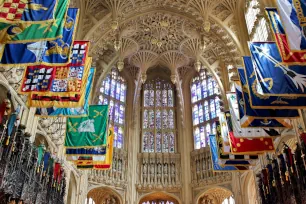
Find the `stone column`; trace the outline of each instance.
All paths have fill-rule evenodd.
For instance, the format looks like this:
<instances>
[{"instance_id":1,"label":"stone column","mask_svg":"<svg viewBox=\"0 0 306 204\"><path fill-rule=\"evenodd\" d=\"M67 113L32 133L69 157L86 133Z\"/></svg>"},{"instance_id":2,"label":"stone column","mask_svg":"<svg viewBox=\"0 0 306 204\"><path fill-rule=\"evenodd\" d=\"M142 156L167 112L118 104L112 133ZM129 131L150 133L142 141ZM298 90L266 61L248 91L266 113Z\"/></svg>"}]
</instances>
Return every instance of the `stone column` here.
<instances>
[{"instance_id":1,"label":"stone column","mask_svg":"<svg viewBox=\"0 0 306 204\"><path fill-rule=\"evenodd\" d=\"M184 107L187 107L183 110L184 122L184 127L181 126L183 125L178 125L178 132L182 134L179 135L179 152L184 153L182 154L181 154L182 188L182 200L183 200L185 204L191 204L193 201L191 183L191 152L193 149L194 144L193 143L193 135L192 122L191 103L190 84L189 84L191 77L192 76L188 77L185 77L183 80L182 86L184 102ZM181 124L181 120L178 116L178 120L177 124Z\"/></svg>"},{"instance_id":2,"label":"stone column","mask_svg":"<svg viewBox=\"0 0 306 204\"><path fill-rule=\"evenodd\" d=\"M26 125L25 123L26 127L25 132L30 133L31 135L30 141L33 142L34 142L37 130L38 121L38 117L35 117L35 114L36 108L33 108L31 107L28 112L27 116Z\"/></svg>"},{"instance_id":3,"label":"stone column","mask_svg":"<svg viewBox=\"0 0 306 204\"><path fill-rule=\"evenodd\" d=\"M137 191L136 186L138 173L139 174L143 172L138 172L137 165L137 154L140 149L140 136L139 119L140 121L139 114L139 102L137 104L133 104L133 101L140 101L139 100L134 100L134 94L136 95L135 97L141 97L134 93L137 91L135 89L136 87L132 80L130 80L128 86L127 94L126 121L126 125L127 131L126 129L125 143L125 147L127 150L127 161L128 159L127 166L127 181L126 204L132 204L137 203ZM142 83L139 80L138 83ZM136 106L138 107L133 107L133 105Z\"/></svg>"}]
</instances>

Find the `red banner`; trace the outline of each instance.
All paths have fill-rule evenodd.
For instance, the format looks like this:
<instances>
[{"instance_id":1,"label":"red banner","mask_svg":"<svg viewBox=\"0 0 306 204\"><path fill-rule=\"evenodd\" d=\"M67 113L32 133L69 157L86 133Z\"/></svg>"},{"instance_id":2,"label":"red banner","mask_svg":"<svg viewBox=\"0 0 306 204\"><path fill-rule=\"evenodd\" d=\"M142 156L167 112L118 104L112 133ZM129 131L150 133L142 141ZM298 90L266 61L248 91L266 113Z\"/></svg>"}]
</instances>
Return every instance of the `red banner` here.
<instances>
[{"instance_id":1,"label":"red banner","mask_svg":"<svg viewBox=\"0 0 306 204\"><path fill-rule=\"evenodd\" d=\"M229 132L229 136L232 154L261 154L265 152L273 152L276 150L275 149L272 138L251 138L253 139L245 138L236 138L233 134L233 132Z\"/></svg>"}]
</instances>

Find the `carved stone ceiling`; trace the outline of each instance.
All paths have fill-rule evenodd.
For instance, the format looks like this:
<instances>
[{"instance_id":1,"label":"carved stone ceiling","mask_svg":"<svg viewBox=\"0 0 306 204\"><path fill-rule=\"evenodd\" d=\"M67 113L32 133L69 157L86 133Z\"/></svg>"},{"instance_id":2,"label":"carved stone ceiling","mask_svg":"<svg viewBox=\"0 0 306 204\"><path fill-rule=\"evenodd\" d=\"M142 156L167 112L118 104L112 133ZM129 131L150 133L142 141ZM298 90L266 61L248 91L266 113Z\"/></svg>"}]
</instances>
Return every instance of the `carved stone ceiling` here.
<instances>
[{"instance_id":1,"label":"carved stone ceiling","mask_svg":"<svg viewBox=\"0 0 306 204\"><path fill-rule=\"evenodd\" d=\"M223 202L226 198L229 198L232 194L232 192L226 189L222 188L214 188L207 190L202 197L205 198L207 196L212 197L218 204ZM198 199L201 200L201 199L202 198Z\"/></svg>"},{"instance_id":2,"label":"carved stone ceiling","mask_svg":"<svg viewBox=\"0 0 306 204\"><path fill-rule=\"evenodd\" d=\"M203 57L209 65L214 64L219 58L227 63L235 65L240 64L240 55L237 26L237 0L71 0L71 6L73 6L81 8L81 20L79 26L79 39L91 40L91 54L96 61L104 61L107 65L118 54L120 59L130 66L137 66L144 72L150 67L159 64L169 66L166 62L171 61L170 65L177 69L184 66L193 66L193 63ZM115 46L117 40L123 41L116 52ZM149 67L142 68L141 65L147 62L144 60L149 60ZM183 63L177 63L173 64L179 57ZM173 59L164 59L167 57Z\"/></svg>"}]
</instances>

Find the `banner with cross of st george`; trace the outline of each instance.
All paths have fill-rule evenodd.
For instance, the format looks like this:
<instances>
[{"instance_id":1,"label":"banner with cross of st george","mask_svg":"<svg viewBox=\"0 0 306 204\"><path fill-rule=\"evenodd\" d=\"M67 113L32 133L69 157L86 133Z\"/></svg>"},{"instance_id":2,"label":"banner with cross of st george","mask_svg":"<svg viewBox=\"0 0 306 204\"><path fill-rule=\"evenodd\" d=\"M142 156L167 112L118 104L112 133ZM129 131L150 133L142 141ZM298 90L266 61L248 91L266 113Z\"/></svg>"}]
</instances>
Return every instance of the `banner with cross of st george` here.
<instances>
[{"instance_id":1,"label":"banner with cross of st george","mask_svg":"<svg viewBox=\"0 0 306 204\"><path fill-rule=\"evenodd\" d=\"M77 118L73 117L67 117L66 135L65 142L65 147L70 149L73 148L77 149L80 148L88 148L101 147L106 146L107 142L108 116L108 110L109 110L107 105L90 105L89 108L89 115L84 117Z\"/></svg>"}]
</instances>

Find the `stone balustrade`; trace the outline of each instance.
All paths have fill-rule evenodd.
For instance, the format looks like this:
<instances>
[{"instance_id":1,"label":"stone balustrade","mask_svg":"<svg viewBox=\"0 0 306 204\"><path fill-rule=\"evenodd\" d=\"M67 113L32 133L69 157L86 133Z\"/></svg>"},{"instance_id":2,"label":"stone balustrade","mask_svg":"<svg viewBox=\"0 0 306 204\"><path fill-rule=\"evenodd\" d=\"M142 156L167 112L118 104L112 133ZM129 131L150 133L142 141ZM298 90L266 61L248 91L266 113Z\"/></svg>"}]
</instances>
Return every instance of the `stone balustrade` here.
<instances>
[{"instance_id":1,"label":"stone balustrade","mask_svg":"<svg viewBox=\"0 0 306 204\"><path fill-rule=\"evenodd\" d=\"M203 186L218 184L226 182L230 182L232 179L232 174L230 173L224 173L222 172L218 173L214 173L212 169L212 164L210 151L209 147L205 147L198 150L194 150L191 154L191 164L192 174L191 172L192 180L192 186L195 187L205 187Z\"/></svg>"},{"instance_id":2,"label":"stone balustrade","mask_svg":"<svg viewBox=\"0 0 306 204\"><path fill-rule=\"evenodd\" d=\"M138 190L150 190L154 189L158 190L165 189L172 190L176 190L181 188L181 159L180 154L162 153L138 153L137 175L138 173L137 186Z\"/></svg>"}]
</instances>

